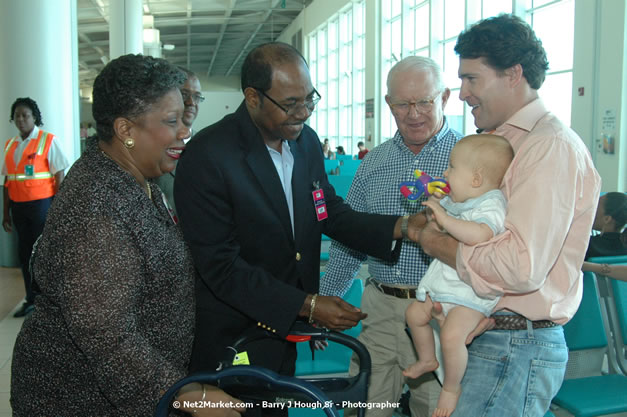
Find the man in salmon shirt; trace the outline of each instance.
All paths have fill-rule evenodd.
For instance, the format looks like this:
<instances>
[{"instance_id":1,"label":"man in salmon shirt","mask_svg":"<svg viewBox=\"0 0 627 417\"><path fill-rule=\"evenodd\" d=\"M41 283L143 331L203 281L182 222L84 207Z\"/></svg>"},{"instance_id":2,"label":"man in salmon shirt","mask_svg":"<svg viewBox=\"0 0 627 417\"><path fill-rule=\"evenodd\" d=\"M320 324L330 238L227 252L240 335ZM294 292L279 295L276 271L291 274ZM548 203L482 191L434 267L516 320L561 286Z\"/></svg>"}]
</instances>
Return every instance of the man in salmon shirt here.
<instances>
[{"instance_id":1,"label":"man in salmon shirt","mask_svg":"<svg viewBox=\"0 0 627 417\"><path fill-rule=\"evenodd\" d=\"M462 81L460 98L470 106L478 129L504 136L512 145L516 155L500 187L508 200L508 211L505 221L506 231L488 241L474 246L463 245L436 227L432 221L421 231L420 242L426 252L456 269L461 279L473 287L477 294L484 297L502 296L490 319L486 319L475 331L476 337L468 347L468 365L454 416L543 416L561 385L568 357L562 326L575 314L582 296L581 269L600 191L601 181L585 145L578 135L547 110L538 94L548 67L545 51L530 26L518 17L506 14L482 20L460 34L454 51L460 56L459 76Z\"/></svg>"}]
</instances>

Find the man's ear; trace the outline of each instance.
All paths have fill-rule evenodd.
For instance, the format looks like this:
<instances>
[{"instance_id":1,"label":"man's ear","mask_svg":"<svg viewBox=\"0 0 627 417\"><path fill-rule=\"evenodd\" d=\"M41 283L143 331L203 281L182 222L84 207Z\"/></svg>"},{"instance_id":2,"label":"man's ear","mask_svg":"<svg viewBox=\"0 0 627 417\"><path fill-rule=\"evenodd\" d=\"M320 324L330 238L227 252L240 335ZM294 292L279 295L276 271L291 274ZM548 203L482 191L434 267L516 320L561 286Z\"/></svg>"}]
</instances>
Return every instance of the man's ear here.
<instances>
[{"instance_id":1,"label":"man's ear","mask_svg":"<svg viewBox=\"0 0 627 417\"><path fill-rule=\"evenodd\" d=\"M260 101L259 92L255 89L251 87L247 87L244 91L245 101L246 103L249 108L257 108L260 103Z\"/></svg>"},{"instance_id":2,"label":"man's ear","mask_svg":"<svg viewBox=\"0 0 627 417\"><path fill-rule=\"evenodd\" d=\"M388 105L390 109L391 110L392 110L391 101L391 99L389 95L385 95L385 100Z\"/></svg>"},{"instance_id":3,"label":"man's ear","mask_svg":"<svg viewBox=\"0 0 627 417\"><path fill-rule=\"evenodd\" d=\"M523 77L523 70L521 64L517 64L507 69L504 72L507 77L508 77L510 82L510 86L513 87L517 86L522 81Z\"/></svg>"},{"instance_id":4,"label":"man's ear","mask_svg":"<svg viewBox=\"0 0 627 417\"><path fill-rule=\"evenodd\" d=\"M442 93L442 110L444 110L450 96L450 90L449 88L445 88L445 89Z\"/></svg>"}]
</instances>

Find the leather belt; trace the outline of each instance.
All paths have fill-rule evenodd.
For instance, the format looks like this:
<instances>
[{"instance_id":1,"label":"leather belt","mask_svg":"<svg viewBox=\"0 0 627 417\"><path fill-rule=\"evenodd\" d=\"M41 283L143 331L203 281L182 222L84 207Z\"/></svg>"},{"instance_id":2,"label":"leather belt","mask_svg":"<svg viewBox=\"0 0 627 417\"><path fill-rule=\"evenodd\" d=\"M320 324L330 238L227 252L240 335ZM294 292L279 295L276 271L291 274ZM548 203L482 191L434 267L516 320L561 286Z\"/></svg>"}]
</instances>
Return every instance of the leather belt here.
<instances>
[{"instance_id":1,"label":"leather belt","mask_svg":"<svg viewBox=\"0 0 627 417\"><path fill-rule=\"evenodd\" d=\"M492 330L523 330L527 329L527 320L524 316L518 315L508 315L499 314L490 316L495 320L495 326ZM536 329L556 327L561 325L548 320L539 320L537 321L530 321L532 324L532 328Z\"/></svg>"},{"instance_id":2,"label":"leather belt","mask_svg":"<svg viewBox=\"0 0 627 417\"><path fill-rule=\"evenodd\" d=\"M371 278L369 280L378 290L387 295L388 295L403 299L416 299L416 288L403 288L393 287L382 284Z\"/></svg>"}]
</instances>

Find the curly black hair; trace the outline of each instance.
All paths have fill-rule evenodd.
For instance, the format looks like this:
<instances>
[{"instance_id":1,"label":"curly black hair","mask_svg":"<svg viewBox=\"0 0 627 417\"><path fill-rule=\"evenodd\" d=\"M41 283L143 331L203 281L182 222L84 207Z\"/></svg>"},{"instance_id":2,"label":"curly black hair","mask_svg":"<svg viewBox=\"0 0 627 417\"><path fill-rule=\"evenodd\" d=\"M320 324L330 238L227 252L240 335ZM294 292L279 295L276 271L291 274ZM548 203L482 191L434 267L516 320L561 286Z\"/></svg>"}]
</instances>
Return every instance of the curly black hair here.
<instances>
[{"instance_id":1,"label":"curly black hair","mask_svg":"<svg viewBox=\"0 0 627 417\"><path fill-rule=\"evenodd\" d=\"M255 47L246 57L241 70L241 85L242 91L249 87L255 88L265 92L272 87L272 71L273 67L286 62L296 62L300 59L306 65L306 61L299 51L295 48L288 44L280 42L270 42Z\"/></svg>"},{"instance_id":2,"label":"curly black hair","mask_svg":"<svg viewBox=\"0 0 627 417\"><path fill-rule=\"evenodd\" d=\"M113 123L116 118L121 117L132 119L149 111L152 105L173 89L180 88L186 80L186 74L165 60L148 56L128 54L117 58L109 62L95 79L93 91L93 101L92 112L96 125L98 138L106 142L110 142L114 135Z\"/></svg>"},{"instance_id":3,"label":"curly black hair","mask_svg":"<svg viewBox=\"0 0 627 417\"><path fill-rule=\"evenodd\" d=\"M35 125L39 127L43 125L41 113L37 104L34 100L28 97L23 98L17 98L11 107L10 122L14 122L14 115L17 108L22 106L30 108L31 111L35 120Z\"/></svg>"},{"instance_id":4,"label":"curly black hair","mask_svg":"<svg viewBox=\"0 0 627 417\"><path fill-rule=\"evenodd\" d=\"M484 58L486 64L498 71L503 71L517 64L521 65L524 77L532 88L537 90L541 87L545 79L548 63L545 50L531 27L519 17L509 14L500 14L500 15L482 20L460 33L454 51L463 59L471 59Z\"/></svg>"}]
</instances>

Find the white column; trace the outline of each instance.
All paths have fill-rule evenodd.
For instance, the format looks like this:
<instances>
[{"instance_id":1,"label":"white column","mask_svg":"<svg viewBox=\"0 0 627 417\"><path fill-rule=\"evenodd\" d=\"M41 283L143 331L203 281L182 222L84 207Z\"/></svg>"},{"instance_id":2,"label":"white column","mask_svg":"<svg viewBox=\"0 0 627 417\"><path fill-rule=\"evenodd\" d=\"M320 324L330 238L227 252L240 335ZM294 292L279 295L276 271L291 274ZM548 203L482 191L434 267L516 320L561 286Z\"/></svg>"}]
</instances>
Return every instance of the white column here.
<instances>
[{"instance_id":1,"label":"white column","mask_svg":"<svg viewBox=\"0 0 627 417\"><path fill-rule=\"evenodd\" d=\"M6 140L18 134L17 127L9 122L11 105L19 97L29 97L36 101L42 114L44 130L54 133L59 139L63 151L72 163L79 155L79 104L76 1L66 0L60 1L38 0L0 0L0 121L0 143L4 146ZM0 235L0 266L18 266L15 233L8 234L1 230ZM0 183L4 184L4 178L0 176Z\"/></svg>"},{"instance_id":2,"label":"white column","mask_svg":"<svg viewBox=\"0 0 627 417\"><path fill-rule=\"evenodd\" d=\"M582 138L591 151L595 165L602 178L602 191L627 191L627 75L627 8L624 0L577 0L575 4L575 37L572 109L571 126ZM613 149L608 149L603 143L609 139L613 144Z\"/></svg>"},{"instance_id":3,"label":"white column","mask_svg":"<svg viewBox=\"0 0 627 417\"><path fill-rule=\"evenodd\" d=\"M110 60L126 54L141 54L143 51L143 24L142 19L143 11L142 0L118 0L109 2L109 10L110 14L109 27Z\"/></svg>"},{"instance_id":4,"label":"white column","mask_svg":"<svg viewBox=\"0 0 627 417\"><path fill-rule=\"evenodd\" d=\"M3 144L10 137L14 136L18 133L14 124L8 123L11 104L19 97L29 97L36 101L41 112L45 130L55 134L59 138L64 152L71 162L78 158L79 140L79 105L76 1L60 1L38 0L0 0L0 63L0 121L0 140Z\"/></svg>"}]
</instances>

